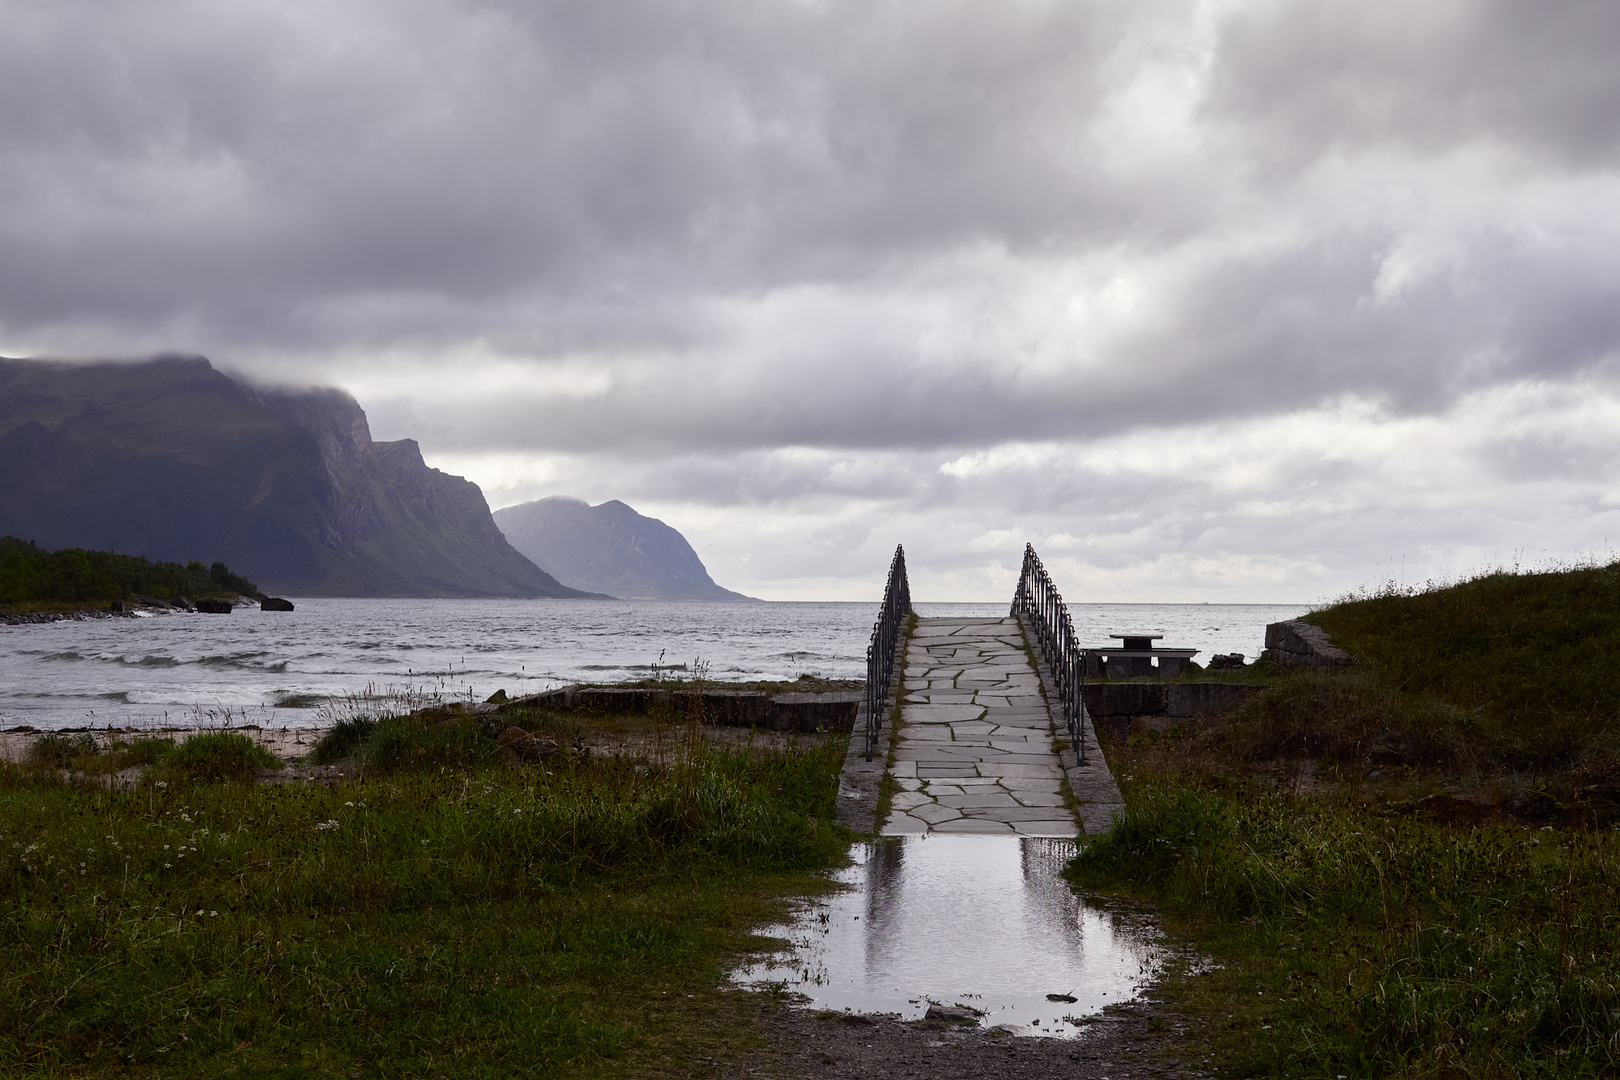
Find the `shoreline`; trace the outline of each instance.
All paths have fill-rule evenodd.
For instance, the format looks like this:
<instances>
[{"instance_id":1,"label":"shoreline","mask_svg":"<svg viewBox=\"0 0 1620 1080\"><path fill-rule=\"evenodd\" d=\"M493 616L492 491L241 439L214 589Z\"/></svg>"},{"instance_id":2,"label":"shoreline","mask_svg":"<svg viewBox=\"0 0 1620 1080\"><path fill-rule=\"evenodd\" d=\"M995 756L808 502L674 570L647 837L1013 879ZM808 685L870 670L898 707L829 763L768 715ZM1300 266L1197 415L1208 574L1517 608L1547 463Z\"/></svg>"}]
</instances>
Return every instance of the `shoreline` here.
<instances>
[{"instance_id":1,"label":"shoreline","mask_svg":"<svg viewBox=\"0 0 1620 1080\"><path fill-rule=\"evenodd\" d=\"M207 732L232 732L246 735L284 761L290 762L302 758L331 727L269 728L251 725L235 726L174 725L149 728L86 727L39 729L21 725L0 732L0 761L22 764L35 740L48 735L92 735L103 749L118 742L142 738L170 738L178 742L191 735Z\"/></svg>"}]
</instances>

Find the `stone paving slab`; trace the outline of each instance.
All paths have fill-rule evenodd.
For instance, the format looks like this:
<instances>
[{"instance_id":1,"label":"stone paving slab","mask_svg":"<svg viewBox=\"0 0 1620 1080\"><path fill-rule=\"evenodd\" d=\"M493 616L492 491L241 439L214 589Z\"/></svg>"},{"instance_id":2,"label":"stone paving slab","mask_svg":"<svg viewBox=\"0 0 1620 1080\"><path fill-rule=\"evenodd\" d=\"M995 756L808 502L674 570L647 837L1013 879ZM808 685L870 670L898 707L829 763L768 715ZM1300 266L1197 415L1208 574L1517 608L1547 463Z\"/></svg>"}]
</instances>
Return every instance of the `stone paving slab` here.
<instances>
[{"instance_id":1,"label":"stone paving slab","mask_svg":"<svg viewBox=\"0 0 1620 1080\"><path fill-rule=\"evenodd\" d=\"M914 835L925 832L1072 837L1080 831L1062 796L1063 765L1053 748L1053 729L1039 674L1032 666L1022 630L1015 619L921 619L911 637L900 679L901 724L893 745L892 774L900 788L891 801L891 813L881 832L890 835Z\"/></svg>"},{"instance_id":2,"label":"stone paving slab","mask_svg":"<svg viewBox=\"0 0 1620 1080\"><path fill-rule=\"evenodd\" d=\"M953 820L940 822L928 831L956 834L974 834L1007 835L1016 833L1011 823L973 818L960 818Z\"/></svg>"}]
</instances>

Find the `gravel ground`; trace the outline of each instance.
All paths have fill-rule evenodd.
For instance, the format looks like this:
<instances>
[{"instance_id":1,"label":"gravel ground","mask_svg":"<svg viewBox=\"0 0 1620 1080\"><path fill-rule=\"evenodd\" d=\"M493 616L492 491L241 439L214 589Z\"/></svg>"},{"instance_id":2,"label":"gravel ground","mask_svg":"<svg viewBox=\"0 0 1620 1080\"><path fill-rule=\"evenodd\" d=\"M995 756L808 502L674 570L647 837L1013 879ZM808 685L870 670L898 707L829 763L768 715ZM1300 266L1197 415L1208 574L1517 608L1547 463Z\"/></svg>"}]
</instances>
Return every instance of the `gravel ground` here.
<instances>
[{"instance_id":1,"label":"gravel ground","mask_svg":"<svg viewBox=\"0 0 1620 1080\"><path fill-rule=\"evenodd\" d=\"M1196 1026L1151 1000L1141 1000L1109 1010L1081 1036L1067 1040L1010 1036L997 1032L927 1021L907 1023L891 1018L815 1013L776 1003L761 1003L759 1017L768 1044L735 1063L716 1063L713 1075L727 1080L758 1076L797 1080L865 1080L914 1077L937 1080L1045 1080L1050 1077L1077 1080L1129 1080L1135 1078L1201 1078L1214 1076L1207 1061L1196 1060Z\"/></svg>"}]
</instances>

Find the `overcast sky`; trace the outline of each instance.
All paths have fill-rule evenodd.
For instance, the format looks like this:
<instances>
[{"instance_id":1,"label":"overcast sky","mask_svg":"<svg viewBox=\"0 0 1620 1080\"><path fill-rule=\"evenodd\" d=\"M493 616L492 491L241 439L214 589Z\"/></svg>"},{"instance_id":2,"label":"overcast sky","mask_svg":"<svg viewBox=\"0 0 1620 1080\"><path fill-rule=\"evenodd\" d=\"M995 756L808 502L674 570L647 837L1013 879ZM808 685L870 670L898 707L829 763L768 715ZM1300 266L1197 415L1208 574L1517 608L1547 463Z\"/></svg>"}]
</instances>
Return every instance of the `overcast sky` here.
<instances>
[{"instance_id":1,"label":"overcast sky","mask_svg":"<svg viewBox=\"0 0 1620 1080\"><path fill-rule=\"evenodd\" d=\"M681 529L723 585L768 598L875 599L894 543L906 544L917 599L1009 599L1024 541L1036 543L1069 600L1314 601L1392 577L1414 582L1497 564L1608 557L1620 538L1620 62L1620 5L1611 0L1526 2L771 0L320 0L0 0L0 355L84 357L191 351L265 381L341 385L357 395L378 438L417 437L430 463L479 482L493 508L551 494L622 500Z\"/></svg>"}]
</instances>

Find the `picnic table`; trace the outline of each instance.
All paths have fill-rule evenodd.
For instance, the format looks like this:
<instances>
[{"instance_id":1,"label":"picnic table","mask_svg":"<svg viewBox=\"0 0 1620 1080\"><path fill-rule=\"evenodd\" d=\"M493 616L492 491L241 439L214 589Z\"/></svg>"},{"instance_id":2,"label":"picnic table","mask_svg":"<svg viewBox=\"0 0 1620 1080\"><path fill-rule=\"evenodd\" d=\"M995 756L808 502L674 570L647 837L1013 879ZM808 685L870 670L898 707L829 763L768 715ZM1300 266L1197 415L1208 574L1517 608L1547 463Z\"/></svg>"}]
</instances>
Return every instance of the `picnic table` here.
<instances>
[{"instance_id":1,"label":"picnic table","mask_svg":"<svg viewBox=\"0 0 1620 1080\"><path fill-rule=\"evenodd\" d=\"M1115 633L1107 636L1121 641L1119 646L1084 650L1088 655L1097 659L1096 675L1103 678L1156 677L1171 679L1178 677L1186 663L1200 651L1195 649L1158 648L1152 643L1162 639L1163 635L1134 633ZM1156 667L1153 662L1156 657L1159 662Z\"/></svg>"}]
</instances>

